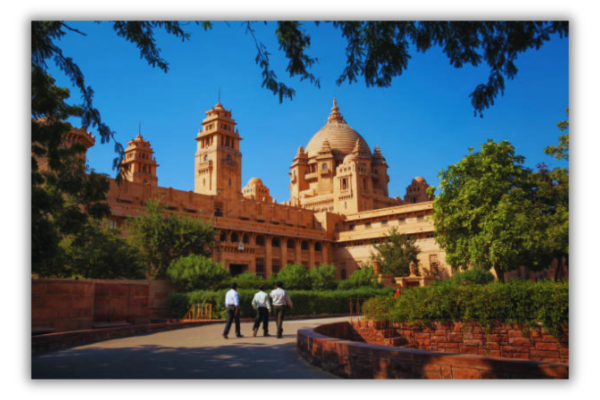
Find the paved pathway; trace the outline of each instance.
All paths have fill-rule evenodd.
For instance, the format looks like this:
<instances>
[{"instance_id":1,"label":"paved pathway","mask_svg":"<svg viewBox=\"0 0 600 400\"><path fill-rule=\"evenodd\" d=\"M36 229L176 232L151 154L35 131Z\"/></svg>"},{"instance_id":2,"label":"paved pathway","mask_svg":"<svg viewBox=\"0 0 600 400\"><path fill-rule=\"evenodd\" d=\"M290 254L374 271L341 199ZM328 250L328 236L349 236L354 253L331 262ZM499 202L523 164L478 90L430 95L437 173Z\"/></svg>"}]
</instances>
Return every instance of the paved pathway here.
<instances>
[{"instance_id":1,"label":"paved pathway","mask_svg":"<svg viewBox=\"0 0 600 400\"><path fill-rule=\"evenodd\" d=\"M284 336L281 340L274 337L263 338L261 330L258 337L252 337L252 323L242 323L243 338L235 338L233 328L228 340L222 338L223 323L110 340L89 345L38 355L32 357L32 378L37 379L185 379L218 379L222 378L245 379L332 379L334 376L306 363L296 354L296 333L298 329L346 319L344 317L330 319L294 320L284 321ZM270 330L275 331L275 324L271 321Z\"/></svg>"}]
</instances>

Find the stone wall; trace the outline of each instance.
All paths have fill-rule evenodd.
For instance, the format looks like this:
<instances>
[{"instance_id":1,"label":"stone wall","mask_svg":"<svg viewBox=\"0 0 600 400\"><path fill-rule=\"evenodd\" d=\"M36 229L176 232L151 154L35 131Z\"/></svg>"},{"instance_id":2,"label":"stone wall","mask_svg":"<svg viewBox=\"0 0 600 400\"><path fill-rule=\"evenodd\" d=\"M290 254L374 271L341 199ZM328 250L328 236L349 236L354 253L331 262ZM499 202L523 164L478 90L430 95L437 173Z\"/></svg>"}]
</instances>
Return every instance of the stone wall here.
<instances>
[{"instance_id":1,"label":"stone wall","mask_svg":"<svg viewBox=\"0 0 600 400\"><path fill-rule=\"evenodd\" d=\"M452 354L406 348L392 347L346 340L342 337L352 332L361 336L348 322L321 325L314 329L303 329L297 332L297 351L305 360L314 365L341 377L359 379L565 379L569 378L569 365L563 364L482 356L470 354Z\"/></svg>"},{"instance_id":2,"label":"stone wall","mask_svg":"<svg viewBox=\"0 0 600 400\"><path fill-rule=\"evenodd\" d=\"M167 317L166 298L175 289L167 282L157 281L95 280L49 279L33 279L32 284L32 333L42 333L92 329L94 325L119 322L124 322L134 325L150 323L151 319Z\"/></svg>"},{"instance_id":3,"label":"stone wall","mask_svg":"<svg viewBox=\"0 0 600 400\"><path fill-rule=\"evenodd\" d=\"M39 279L32 281L32 331L37 332L67 331L92 328L94 312L94 292L95 284L93 280L78 281L67 279Z\"/></svg>"},{"instance_id":4,"label":"stone wall","mask_svg":"<svg viewBox=\"0 0 600 400\"><path fill-rule=\"evenodd\" d=\"M496 357L512 358L538 361L564 363L569 364L569 331L565 329L557 340L539 326L534 329L527 330L515 325L509 325L497 324L487 331L474 322L465 324L458 322L451 324L433 323L429 326L423 326L395 325L391 328L380 322L368 321L351 323L353 333L345 333L344 338L375 344L390 345L393 338L405 338L402 342L412 348L433 351Z\"/></svg>"},{"instance_id":5,"label":"stone wall","mask_svg":"<svg viewBox=\"0 0 600 400\"><path fill-rule=\"evenodd\" d=\"M148 306L149 302L149 281L95 281L94 304L94 323L101 323L126 322L133 325L150 323Z\"/></svg>"}]
</instances>

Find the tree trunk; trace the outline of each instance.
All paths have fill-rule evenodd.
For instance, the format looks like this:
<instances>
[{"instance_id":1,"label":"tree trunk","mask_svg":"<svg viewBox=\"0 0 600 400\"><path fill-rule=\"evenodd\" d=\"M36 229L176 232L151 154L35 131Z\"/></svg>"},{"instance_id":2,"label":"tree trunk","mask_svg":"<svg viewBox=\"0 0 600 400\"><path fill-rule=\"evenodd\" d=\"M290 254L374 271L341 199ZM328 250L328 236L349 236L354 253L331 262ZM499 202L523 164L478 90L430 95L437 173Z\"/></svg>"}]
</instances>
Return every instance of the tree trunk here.
<instances>
[{"instance_id":1,"label":"tree trunk","mask_svg":"<svg viewBox=\"0 0 600 400\"><path fill-rule=\"evenodd\" d=\"M559 259L557 262L557 266L555 270L554 279L555 282L557 282L561 274L563 262L564 259L561 255Z\"/></svg>"},{"instance_id":2,"label":"tree trunk","mask_svg":"<svg viewBox=\"0 0 600 400\"><path fill-rule=\"evenodd\" d=\"M494 265L494 270L496 273L498 279L501 283L505 283L504 272L499 268L495 266Z\"/></svg>"}]
</instances>

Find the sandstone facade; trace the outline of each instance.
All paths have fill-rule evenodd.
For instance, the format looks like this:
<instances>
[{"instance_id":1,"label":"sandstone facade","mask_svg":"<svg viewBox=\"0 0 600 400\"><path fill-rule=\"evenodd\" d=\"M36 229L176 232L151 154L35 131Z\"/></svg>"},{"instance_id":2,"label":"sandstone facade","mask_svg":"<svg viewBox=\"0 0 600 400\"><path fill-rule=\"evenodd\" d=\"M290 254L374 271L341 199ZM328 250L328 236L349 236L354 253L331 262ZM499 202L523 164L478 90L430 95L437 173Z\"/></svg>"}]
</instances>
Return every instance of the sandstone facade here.
<instances>
[{"instance_id":1,"label":"sandstone facade","mask_svg":"<svg viewBox=\"0 0 600 400\"><path fill-rule=\"evenodd\" d=\"M112 212L110 226L125 228L127 217L136 217L148 199L160 198L172 212L183 212L194 218L211 220L221 233L213 257L233 274L249 271L265 277L291 263L301 263L310 269L322 262L333 263L338 270L338 279L344 279L369 260L374 244L384 241L391 228L397 228L399 232L415 237L420 250L419 274L443 277L451 276L451 268L445 264L445 254L433 240L434 227L431 221L433 202L425 192L428 185L422 177L416 177L408 187L404 199L388 197L388 163L377 146L371 151L365 139L347 124L335 101L325 126L312 137L305 149L300 146L290 168L290 201L278 204L272 200L269 190L259 178L252 178L246 187L242 188L242 168L241 137L231 113L219 103L209 110L195 139L197 143L194 192L157 186L157 164L150 146L140 135L130 143L123 161L125 181L119 186L113 179L107 196Z\"/></svg>"}]
</instances>

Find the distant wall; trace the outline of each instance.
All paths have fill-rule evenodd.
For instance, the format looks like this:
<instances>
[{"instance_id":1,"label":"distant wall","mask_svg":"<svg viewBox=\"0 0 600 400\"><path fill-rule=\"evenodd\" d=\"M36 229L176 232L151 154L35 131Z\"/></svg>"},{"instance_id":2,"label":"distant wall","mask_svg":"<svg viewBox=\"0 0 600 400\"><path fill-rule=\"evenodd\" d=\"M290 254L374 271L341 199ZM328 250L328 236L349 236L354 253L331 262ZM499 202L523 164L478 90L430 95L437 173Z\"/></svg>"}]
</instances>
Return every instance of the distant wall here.
<instances>
[{"instance_id":1,"label":"distant wall","mask_svg":"<svg viewBox=\"0 0 600 400\"><path fill-rule=\"evenodd\" d=\"M94 324L112 322L127 322L134 325L147 324L154 318L167 318L166 298L174 289L170 282L158 281L95 280L51 279L34 279L32 283L32 330L39 333L44 332L58 332L89 329L93 328Z\"/></svg>"}]
</instances>

